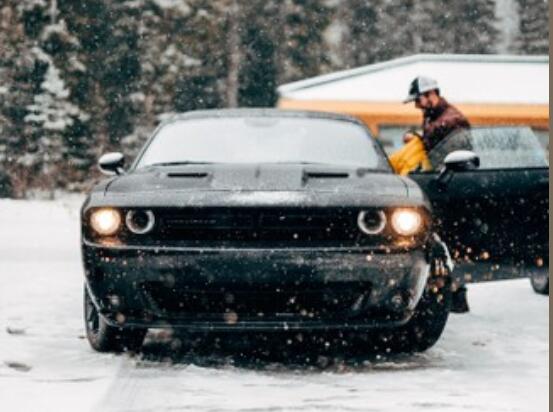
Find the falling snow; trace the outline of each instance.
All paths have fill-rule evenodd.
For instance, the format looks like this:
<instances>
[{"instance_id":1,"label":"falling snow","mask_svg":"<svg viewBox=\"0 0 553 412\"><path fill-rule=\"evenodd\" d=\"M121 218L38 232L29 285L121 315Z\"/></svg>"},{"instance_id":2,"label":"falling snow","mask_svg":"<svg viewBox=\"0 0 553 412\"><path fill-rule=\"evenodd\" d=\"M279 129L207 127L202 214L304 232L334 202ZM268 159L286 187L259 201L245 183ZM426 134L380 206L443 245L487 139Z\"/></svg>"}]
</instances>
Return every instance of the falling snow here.
<instances>
[{"instance_id":1,"label":"falling snow","mask_svg":"<svg viewBox=\"0 0 553 412\"><path fill-rule=\"evenodd\" d=\"M287 359L277 355L259 358L250 354L254 348L243 345L233 352L187 352L180 341L168 331L154 330L148 335L141 355L107 355L94 352L84 338L82 322L82 271L79 248L78 208L82 197L52 201L1 201L0 274L3 286L0 290L0 406L11 412L38 410L45 411L132 411L211 410L240 411L246 410L421 411L548 411L549 360L548 299L533 292L527 279L469 285L470 314L451 316L443 336L436 346L423 354L389 357L333 358L320 354L316 356L302 352Z\"/></svg>"}]
</instances>

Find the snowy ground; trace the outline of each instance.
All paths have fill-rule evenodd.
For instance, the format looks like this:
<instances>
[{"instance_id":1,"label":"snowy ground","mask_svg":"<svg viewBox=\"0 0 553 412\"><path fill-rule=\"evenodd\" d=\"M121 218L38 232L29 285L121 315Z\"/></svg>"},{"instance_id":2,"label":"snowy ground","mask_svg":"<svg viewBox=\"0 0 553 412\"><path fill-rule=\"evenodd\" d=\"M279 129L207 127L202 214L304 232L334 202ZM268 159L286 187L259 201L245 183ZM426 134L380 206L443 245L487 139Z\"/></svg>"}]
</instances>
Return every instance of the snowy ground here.
<instances>
[{"instance_id":1,"label":"snowy ground","mask_svg":"<svg viewBox=\"0 0 553 412\"><path fill-rule=\"evenodd\" d=\"M548 299L533 293L527 279L470 285L469 290L470 315L452 315L442 338L434 348L421 355L371 359L360 363L347 360L302 365L292 362L250 362L226 356L214 361L209 358L183 356L165 359L172 343L158 339L160 335L151 335L144 348L146 356L106 355L92 352L83 336L81 307L82 303L82 275L79 252L78 215L79 197L56 202L0 200L0 410L5 411L247 411L530 411L548 411L549 350L548 337Z\"/></svg>"}]
</instances>

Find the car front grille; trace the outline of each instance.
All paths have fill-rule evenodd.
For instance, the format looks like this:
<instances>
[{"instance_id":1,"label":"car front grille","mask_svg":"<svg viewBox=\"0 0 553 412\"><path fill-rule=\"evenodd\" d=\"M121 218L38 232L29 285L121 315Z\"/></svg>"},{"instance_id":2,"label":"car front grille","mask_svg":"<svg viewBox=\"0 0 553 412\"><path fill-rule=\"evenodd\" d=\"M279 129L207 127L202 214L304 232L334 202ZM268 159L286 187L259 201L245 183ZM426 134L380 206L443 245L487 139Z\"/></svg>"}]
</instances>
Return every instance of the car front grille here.
<instances>
[{"instance_id":1,"label":"car front grille","mask_svg":"<svg viewBox=\"0 0 553 412\"><path fill-rule=\"evenodd\" d=\"M160 239L166 240L211 241L282 241L289 242L340 241L354 242L361 237L356 221L358 212L346 209L342 210L332 209L325 210L277 209L232 209L208 209L168 211L161 216L156 236Z\"/></svg>"}]
</instances>

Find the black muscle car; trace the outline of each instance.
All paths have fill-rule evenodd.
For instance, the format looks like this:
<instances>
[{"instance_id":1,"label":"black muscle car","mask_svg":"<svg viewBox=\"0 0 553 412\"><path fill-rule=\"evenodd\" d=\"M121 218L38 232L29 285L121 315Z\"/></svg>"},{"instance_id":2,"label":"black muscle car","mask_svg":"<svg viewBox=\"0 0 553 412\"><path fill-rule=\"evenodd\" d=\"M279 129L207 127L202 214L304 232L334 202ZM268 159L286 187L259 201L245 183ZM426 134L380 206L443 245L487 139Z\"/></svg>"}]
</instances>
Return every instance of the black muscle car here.
<instances>
[{"instance_id":1,"label":"black muscle car","mask_svg":"<svg viewBox=\"0 0 553 412\"><path fill-rule=\"evenodd\" d=\"M170 327L185 332L210 331L344 331L383 335L389 350L421 351L435 344L445 326L449 312L451 263L445 245L434 232L430 203L414 181L394 174L382 150L362 123L352 118L338 115L271 110L247 109L195 112L177 116L159 126L129 169L124 171L123 154L108 153L99 160L100 169L114 176L94 187L82 207L82 248L85 273L85 323L89 343L97 351L117 351L140 346L148 327Z\"/></svg>"}]
</instances>

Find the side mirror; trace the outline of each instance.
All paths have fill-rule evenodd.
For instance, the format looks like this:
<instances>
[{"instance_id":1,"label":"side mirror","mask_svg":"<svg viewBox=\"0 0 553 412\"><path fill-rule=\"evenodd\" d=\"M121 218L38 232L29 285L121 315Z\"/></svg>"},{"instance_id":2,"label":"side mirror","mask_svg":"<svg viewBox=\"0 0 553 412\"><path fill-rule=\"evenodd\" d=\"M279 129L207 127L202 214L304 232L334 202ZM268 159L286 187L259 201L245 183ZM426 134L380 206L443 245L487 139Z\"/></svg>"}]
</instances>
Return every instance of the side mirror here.
<instances>
[{"instance_id":1,"label":"side mirror","mask_svg":"<svg viewBox=\"0 0 553 412\"><path fill-rule=\"evenodd\" d=\"M105 174L109 176L118 175L125 173L123 167L125 162L124 155L119 152L111 152L105 154L101 156L98 162L99 169Z\"/></svg>"},{"instance_id":2,"label":"side mirror","mask_svg":"<svg viewBox=\"0 0 553 412\"><path fill-rule=\"evenodd\" d=\"M474 170L478 168L480 164L480 159L474 152L466 150L458 150L450 153L445 157L443 166L437 178L437 181L439 190L444 190L453 176L453 172L458 172L463 171Z\"/></svg>"},{"instance_id":3,"label":"side mirror","mask_svg":"<svg viewBox=\"0 0 553 412\"><path fill-rule=\"evenodd\" d=\"M444 161L445 168L451 171L462 171L473 170L478 168L480 164L480 159L474 152L466 150L458 150L448 154L445 158Z\"/></svg>"}]
</instances>

